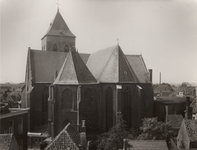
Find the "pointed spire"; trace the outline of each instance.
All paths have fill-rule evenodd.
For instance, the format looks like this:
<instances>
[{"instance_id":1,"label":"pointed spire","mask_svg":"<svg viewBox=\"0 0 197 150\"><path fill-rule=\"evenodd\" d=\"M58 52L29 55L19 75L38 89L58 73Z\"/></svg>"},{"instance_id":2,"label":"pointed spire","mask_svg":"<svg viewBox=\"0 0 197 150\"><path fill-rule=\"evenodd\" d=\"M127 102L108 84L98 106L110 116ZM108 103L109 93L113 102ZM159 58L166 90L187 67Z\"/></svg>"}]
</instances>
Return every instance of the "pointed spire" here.
<instances>
[{"instance_id":1,"label":"pointed spire","mask_svg":"<svg viewBox=\"0 0 197 150\"><path fill-rule=\"evenodd\" d=\"M56 5L57 3L57 10L59 13L59 7L60 3L59 5L59 0L57 0Z\"/></svg>"},{"instance_id":2,"label":"pointed spire","mask_svg":"<svg viewBox=\"0 0 197 150\"><path fill-rule=\"evenodd\" d=\"M49 28L47 32L43 38L42 39L46 36L49 35L60 36L73 37L75 38L76 36L72 33L64 20L59 11L59 6L55 17L52 23L51 23Z\"/></svg>"}]
</instances>

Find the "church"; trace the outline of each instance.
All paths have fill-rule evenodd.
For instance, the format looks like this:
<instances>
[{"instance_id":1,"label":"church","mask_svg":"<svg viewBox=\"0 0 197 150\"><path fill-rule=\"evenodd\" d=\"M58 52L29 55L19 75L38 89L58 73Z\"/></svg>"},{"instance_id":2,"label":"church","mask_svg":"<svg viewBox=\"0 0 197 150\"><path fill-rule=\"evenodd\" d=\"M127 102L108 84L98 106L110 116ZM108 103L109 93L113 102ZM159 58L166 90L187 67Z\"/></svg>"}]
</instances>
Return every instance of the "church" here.
<instances>
[{"instance_id":1,"label":"church","mask_svg":"<svg viewBox=\"0 0 197 150\"><path fill-rule=\"evenodd\" d=\"M128 129L139 127L144 117L152 117L153 113L153 99L152 76L152 70L147 70L145 63L141 55L125 55L119 44L103 49L97 51L91 54L80 53L76 50L75 43L76 36L72 33L58 10L55 17L48 30L41 40L42 40L42 46L41 50L36 50L28 47L25 82L26 82L26 88L23 94L24 98L22 102L22 107L26 108L30 108L29 121L29 130L32 131L37 127L47 125L49 133L52 137L56 136L66 125L67 123L71 123L78 130L83 120L85 120L86 128L88 133L100 131L101 132L106 132L116 123L118 114L122 114L123 118L126 122Z\"/></svg>"}]
</instances>

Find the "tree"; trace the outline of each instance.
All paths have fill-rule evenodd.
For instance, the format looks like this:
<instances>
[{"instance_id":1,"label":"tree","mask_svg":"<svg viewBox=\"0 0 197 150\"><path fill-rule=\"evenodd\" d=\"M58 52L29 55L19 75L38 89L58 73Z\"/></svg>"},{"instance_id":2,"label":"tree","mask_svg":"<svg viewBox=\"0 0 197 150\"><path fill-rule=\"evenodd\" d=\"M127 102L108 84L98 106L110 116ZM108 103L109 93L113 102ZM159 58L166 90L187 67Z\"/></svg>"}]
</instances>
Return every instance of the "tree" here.
<instances>
[{"instance_id":1,"label":"tree","mask_svg":"<svg viewBox=\"0 0 197 150\"><path fill-rule=\"evenodd\" d=\"M143 123L141 128L140 126L141 133L137 138L137 139L142 140L167 140L173 133L173 131L171 129L171 125L169 123L165 123L157 121L157 118L147 118L143 119Z\"/></svg>"},{"instance_id":2,"label":"tree","mask_svg":"<svg viewBox=\"0 0 197 150\"><path fill-rule=\"evenodd\" d=\"M120 114L117 119L117 121L116 125L111 128L108 132L101 135L100 136L97 141L98 144L97 149L100 150L109 150L118 149L123 147L123 139L127 138L129 133L130 132L126 131L126 126L125 122L122 118L122 115Z\"/></svg>"}]
</instances>

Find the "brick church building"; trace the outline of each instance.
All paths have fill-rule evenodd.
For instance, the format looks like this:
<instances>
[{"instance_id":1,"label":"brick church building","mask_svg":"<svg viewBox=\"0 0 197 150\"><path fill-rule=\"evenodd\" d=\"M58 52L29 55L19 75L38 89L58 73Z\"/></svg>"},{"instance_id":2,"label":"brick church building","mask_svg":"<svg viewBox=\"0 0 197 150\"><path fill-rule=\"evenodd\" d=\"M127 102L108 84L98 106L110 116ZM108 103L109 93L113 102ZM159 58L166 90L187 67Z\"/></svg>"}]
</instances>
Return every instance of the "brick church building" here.
<instances>
[{"instance_id":1,"label":"brick church building","mask_svg":"<svg viewBox=\"0 0 197 150\"><path fill-rule=\"evenodd\" d=\"M117 115L121 113L129 128L139 127L139 126L143 117L152 117L153 109L153 91L151 77L152 75L148 71L141 55L125 55L123 51L119 45L117 45L88 54L76 52L75 43L76 36L71 32L60 13L58 10L56 15L47 32L42 39L42 50L36 50L29 48L28 51L25 82L26 82L26 88L24 91L24 98L22 102L22 107L26 108L30 108L30 115L29 119L30 127L30 131L39 126L42 126L48 124L50 134L54 136L58 134L69 121L76 129L81 124L82 120L86 120L87 132L91 132L100 131L105 132L116 123Z\"/></svg>"}]
</instances>

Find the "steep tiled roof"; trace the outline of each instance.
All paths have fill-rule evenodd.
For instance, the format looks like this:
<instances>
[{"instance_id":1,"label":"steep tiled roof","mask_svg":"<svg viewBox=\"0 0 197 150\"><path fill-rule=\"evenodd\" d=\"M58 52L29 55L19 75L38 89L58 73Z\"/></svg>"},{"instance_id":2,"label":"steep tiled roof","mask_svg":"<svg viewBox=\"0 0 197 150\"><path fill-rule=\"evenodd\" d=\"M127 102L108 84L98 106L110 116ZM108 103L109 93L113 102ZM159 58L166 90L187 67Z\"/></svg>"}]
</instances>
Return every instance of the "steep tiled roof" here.
<instances>
[{"instance_id":1,"label":"steep tiled roof","mask_svg":"<svg viewBox=\"0 0 197 150\"><path fill-rule=\"evenodd\" d=\"M187 119L189 120L184 120L185 126L189 137L190 141L197 141L197 120L191 120Z\"/></svg>"},{"instance_id":2,"label":"steep tiled roof","mask_svg":"<svg viewBox=\"0 0 197 150\"><path fill-rule=\"evenodd\" d=\"M127 149L136 150L168 150L168 148L166 142L162 140L129 140L128 144L130 145L130 148Z\"/></svg>"},{"instance_id":3,"label":"steep tiled roof","mask_svg":"<svg viewBox=\"0 0 197 150\"><path fill-rule=\"evenodd\" d=\"M81 58L78 52L74 51L69 51L69 52L57 77L55 81L54 80L54 84L93 84L97 83L96 79L93 76Z\"/></svg>"},{"instance_id":4,"label":"steep tiled roof","mask_svg":"<svg viewBox=\"0 0 197 150\"><path fill-rule=\"evenodd\" d=\"M126 55L126 57L128 61L135 73L140 83L151 83L150 79L150 75L147 69L142 56L140 55Z\"/></svg>"},{"instance_id":5,"label":"steep tiled roof","mask_svg":"<svg viewBox=\"0 0 197 150\"><path fill-rule=\"evenodd\" d=\"M72 128L70 124L68 124L55 138L51 141L45 149L46 150L62 149L66 149L69 148L73 150L78 150L79 148L78 149L79 143L79 133L78 133L72 129L69 128Z\"/></svg>"},{"instance_id":6,"label":"steep tiled roof","mask_svg":"<svg viewBox=\"0 0 197 150\"><path fill-rule=\"evenodd\" d=\"M155 91L168 91L173 92L173 89L170 84L161 84L157 86L156 86L154 90Z\"/></svg>"},{"instance_id":7,"label":"steep tiled roof","mask_svg":"<svg viewBox=\"0 0 197 150\"><path fill-rule=\"evenodd\" d=\"M167 115L166 118L166 122L169 122L172 126L172 128L178 128L179 129L181 125L183 119L182 115Z\"/></svg>"},{"instance_id":8,"label":"steep tiled roof","mask_svg":"<svg viewBox=\"0 0 197 150\"><path fill-rule=\"evenodd\" d=\"M0 134L0 150L13 150L11 149L18 150L19 149L18 144L16 140L16 139L13 134Z\"/></svg>"},{"instance_id":9,"label":"steep tiled roof","mask_svg":"<svg viewBox=\"0 0 197 150\"><path fill-rule=\"evenodd\" d=\"M27 64L28 73L32 75L29 76L32 76L33 82L38 83L50 83L54 82L54 78L55 74L59 72L61 68L68 53L64 52L43 51L38 50L34 50L30 49L28 53L28 57ZM87 62L88 56L87 54L80 54L80 55L84 61L85 62Z\"/></svg>"},{"instance_id":10,"label":"steep tiled roof","mask_svg":"<svg viewBox=\"0 0 197 150\"><path fill-rule=\"evenodd\" d=\"M179 104L178 103L186 102L186 98L184 97L162 97L154 101L156 102L166 104L177 104L175 103Z\"/></svg>"},{"instance_id":11,"label":"steep tiled roof","mask_svg":"<svg viewBox=\"0 0 197 150\"><path fill-rule=\"evenodd\" d=\"M113 82L111 83L126 82L134 82L132 83L138 82L138 80L135 74L126 57L121 49L119 45L117 45L104 49L100 50L90 55L89 60L88 58L87 66L90 70L96 79L100 82Z\"/></svg>"},{"instance_id":12,"label":"steep tiled roof","mask_svg":"<svg viewBox=\"0 0 197 150\"><path fill-rule=\"evenodd\" d=\"M75 36L70 30L64 20L59 11L57 11L57 13L52 23L51 25L50 23L50 26L46 34L43 38L48 35L62 36L75 37Z\"/></svg>"}]
</instances>

